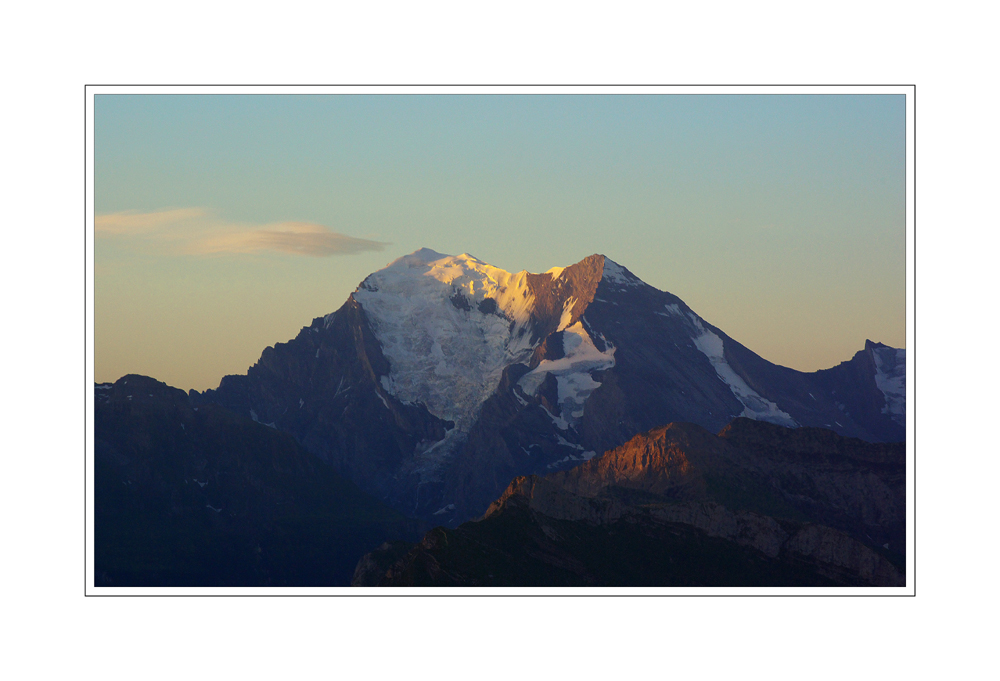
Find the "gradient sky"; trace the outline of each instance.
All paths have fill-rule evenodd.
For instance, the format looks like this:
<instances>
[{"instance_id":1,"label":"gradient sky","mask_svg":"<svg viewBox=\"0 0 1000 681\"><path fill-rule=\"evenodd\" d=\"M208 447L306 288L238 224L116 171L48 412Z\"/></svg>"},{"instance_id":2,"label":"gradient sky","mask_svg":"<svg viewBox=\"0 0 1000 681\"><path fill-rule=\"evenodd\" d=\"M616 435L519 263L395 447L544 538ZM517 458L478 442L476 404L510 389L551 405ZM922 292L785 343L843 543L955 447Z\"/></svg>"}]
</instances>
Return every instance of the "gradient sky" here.
<instances>
[{"instance_id":1,"label":"gradient sky","mask_svg":"<svg viewBox=\"0 0 1000 681\"><path fill-rule=\"evenodd\" d=\"M651 285L678 295L705 319L770 361L808 372L848 360L868 338L902 348L905 340L904 103L903 95L539 95L509 96L382 95L96 95L95 100L95 371L99 383L139 372L184 389L216 387L224 374L245 373L266 346L289 340L314 318L338 309L365 275L423 246L451 255L466 252L503 269L539 272L603 252Z\"/></svg>"}]
</instances>

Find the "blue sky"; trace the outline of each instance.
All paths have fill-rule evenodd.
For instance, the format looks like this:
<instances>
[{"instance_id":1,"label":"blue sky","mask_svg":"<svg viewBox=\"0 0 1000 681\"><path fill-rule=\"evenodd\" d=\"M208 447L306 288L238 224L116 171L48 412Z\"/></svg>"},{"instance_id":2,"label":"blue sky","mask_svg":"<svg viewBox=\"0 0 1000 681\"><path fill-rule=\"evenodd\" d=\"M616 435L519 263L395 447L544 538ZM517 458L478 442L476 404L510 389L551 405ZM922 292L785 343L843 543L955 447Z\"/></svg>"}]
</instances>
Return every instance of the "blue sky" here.
<instances>
[{"instance_id":1,"label":"blue sky","mask_svg":"<svg viewBox=\"0 0 1000 681\"><path fill-rule=\"evenodd\" d=\"M114 380L126 372L146 373L184 389L214 387L225 373L243 373L266 345L287 340L314 317L336 310L363 277L393 259L423 246L445 253L467 252L504 269L542 271L603 252L656 287L674 292L706 319L770 361L803 370L821 369L850 358L869 337L898 347L904 344L904 98L872 95L551 95L241 96L97 95L95 104L96 296L96 380Z\"/></svg>"}]
</instances>

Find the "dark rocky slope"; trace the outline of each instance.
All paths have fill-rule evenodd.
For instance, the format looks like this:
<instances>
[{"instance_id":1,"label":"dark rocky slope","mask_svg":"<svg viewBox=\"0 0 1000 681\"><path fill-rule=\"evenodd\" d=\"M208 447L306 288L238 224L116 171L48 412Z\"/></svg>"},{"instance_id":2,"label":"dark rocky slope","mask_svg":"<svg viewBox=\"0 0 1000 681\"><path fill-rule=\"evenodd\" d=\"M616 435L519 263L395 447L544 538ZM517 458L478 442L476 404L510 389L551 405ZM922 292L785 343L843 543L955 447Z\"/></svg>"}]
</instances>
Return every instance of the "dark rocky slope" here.
<instances>
[{"instance_id":1,"label":"dark rocky slope","mask_svg":"<svg viewBox=\"0 0 1000 681\"><path fill-rule=\"evenodd\" d=\"M361 308L352 297L336 312L325 318L317 318L291 341L266 348L258 362L243 376L225 376L217 390L191 391L192 402L199 405L215 403L289 433L307 449L366 490L396 507L411 512L427 505L420 500L419 480L411 470L414 453L420 445L441 440L452 424L429 413L423 405L404 404L387 392L378 379L389 373L389 366ZM423 494L434 494L434 490L423 490Z\"/></svg>"}]
</instances>

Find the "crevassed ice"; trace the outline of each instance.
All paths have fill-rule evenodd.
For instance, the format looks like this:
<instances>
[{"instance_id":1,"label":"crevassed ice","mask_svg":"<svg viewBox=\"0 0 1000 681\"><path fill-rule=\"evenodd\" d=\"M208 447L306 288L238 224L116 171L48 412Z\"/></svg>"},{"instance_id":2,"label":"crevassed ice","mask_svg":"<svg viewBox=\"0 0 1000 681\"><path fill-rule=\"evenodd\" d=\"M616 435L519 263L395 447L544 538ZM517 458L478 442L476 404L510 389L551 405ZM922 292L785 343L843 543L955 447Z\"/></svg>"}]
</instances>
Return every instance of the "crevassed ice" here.
<instances>
[{"instance_id":1,"label":"crevassed ice","mask_svg":"<svg viewBox=\"0 0 1000 681\"><path fill-rule=\"evenodd\" d=\"M523 376L518 383L522 390L528 394L534 395L548 374L556 375L558 390L559 416L567 425L575 425L583 415L585 403L590 394L602 384L592 378L590 371L608 369L615 365L615 347L605 341L607 349L603 352L598 350L582 323L579 321L564 330L563 339L564 357L554 360L542 360L537 367Z\"/></svg>"},{"instance_id":2,"label":"crevassed ice","mask_svg":"<svg viewBox=\"0 0 1000 681\"><path fill-rule=\"evenodd\" d=\"M875 380L878 388L883 394L886 402L882 412L901 425L905 425L905 384L906 372L905 349L899 349L885 347L872 349L876 370Z\"/></svg>"},{"instance_id":3,"label":"crevassed ice","mask_svg":"<svg viewBox=\"0 0 1000 681\"><path fill-rule=\"evenodd\" d=\"M511 273L487 264L470 255L448 256L424 248L398 260L369 276L353 295L363 308L390 364L389 376L382 378L382 386L403 402L423 403L433 415L456 422L455 433L449 433L448 446L430 448L439 455L457 445L474 421L483 402L495 391L506 365L527 361L533 349L528 326L533 300L527 288L527 272ZM482 313L476 306L487 298L496 302L497 313ZM458 292L471 304L471 310L460 309L451 301Z\"/></svg>"},{"instance_id":4,"label":"crevassed ice","mask_svg":"<svg viewBox=\"0 0 1000 681\"><path fill-rule=\"evenodd\" d=\"M745 407L740 416L773 423L789 427L798 427L797 422L787 413L783 411L774 403L764 398L754 391L732 368L725 359L723 342L721 338L704 327L700 319L692 313L688 313L699 335L692 338L694 344L711 362L718 376L727 384L734 395Z\"/></svg>"}]
</instances>

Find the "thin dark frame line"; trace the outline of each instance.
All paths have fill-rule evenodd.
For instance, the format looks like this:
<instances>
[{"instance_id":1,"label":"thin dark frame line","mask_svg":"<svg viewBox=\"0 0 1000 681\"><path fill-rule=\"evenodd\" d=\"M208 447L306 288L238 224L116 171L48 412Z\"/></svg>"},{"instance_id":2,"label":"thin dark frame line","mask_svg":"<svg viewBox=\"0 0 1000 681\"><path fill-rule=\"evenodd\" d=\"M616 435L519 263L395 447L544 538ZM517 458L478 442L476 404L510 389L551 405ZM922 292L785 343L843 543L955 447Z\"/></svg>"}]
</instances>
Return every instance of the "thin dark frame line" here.
<instances>
[{"instance_id":1,"label":"thin dark frame line","mask_svg":"<svg viewBox=\"0 0 1000 681\"><path fill-rule=\"evenodd\" d=\"M87 254L88 232L88 200L87 181L88 173L87 134L89 129L88 125L87 108L89 100L87 85L84 89L84 215L84 284L83 288L84 306L84 422L84 438L85 442L84 471L85 492L84 497L84 581L84 595L87 596L87 567L88 521L87 506L90 496L87 474L88 459L86 454L87 450L87 426L89 419L87 404L89 386L88 367L89 354L87 325L89 320L88 301L88 268L90 264Z\"/></svg>"},{"instance_id":2,"label":"thin dark frame line","mask_svg":"<svg viewBox=\"0 0 1000 681\"><path fill-rule=\"evenodd\" d=\"M85 372L84 415L84 477L85 487L84 504L85 540L84 597L130 598L135 597L234 598L330 598L512 598L778 598L827 598L831 597L884 598L916 597L916 397L916 167L916 84L639 84L235 84L85 84L84 127L84 336ZM912 88L912 93L903 94L912 98L913 122L913 250L914 254L913 317L914 345L912 354L913 372L913 477L914 481L913 498L914 521L913 526L913 594L616 594L322 594L87 594L87 503L90 496L87 480L87 393L88 387L87 361L89 357L87 341L87 275L89 262L87 256L87 172L88 168L87 139L88 126L87 111L91 88L98 87L306 87L310 88L337 87L606 87L808 87L895 87ZM908 204L904 202L904 230ZM730 93L736 95L751 95L755 93ZM785 93L760 93L766 96ZM907 260L904 264L904 273L909 266ZM905 140L904 136L904 174L905 170ZM148 93L152 95L171 93ZM281 93L260 93L266 95ZM724 95L728 93L708 93Z\"/></svg>"},{"instance_id":3,"label":"thin dark frame line","mask_svg":"<svg viewBox=\"0 0 1000 681\"><path fill-rule=\"evenodd\" d=\"M236 88L241 87L306 87L310 88L331 87L450 87L454 88L471 87L647 87L770 87L909 87L916 88L915 84L897 83L867 83L845 84L806 83L794 84L690 84L679 83L667 84L635 84L625 83L603 84L548 84L526 83L489 84L479 83L450 84L420 83L416 84L398 83L354 83L304 84L287 83L281 84L250 84L178 83L169 84L157 83L91 83L84 87L214 87ZM739 95L754 93L732 93ZM773 93L760 93L766 95Z\"/></svg>"}]
</instances>

